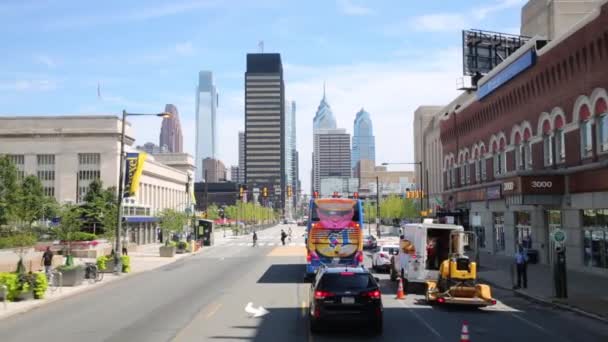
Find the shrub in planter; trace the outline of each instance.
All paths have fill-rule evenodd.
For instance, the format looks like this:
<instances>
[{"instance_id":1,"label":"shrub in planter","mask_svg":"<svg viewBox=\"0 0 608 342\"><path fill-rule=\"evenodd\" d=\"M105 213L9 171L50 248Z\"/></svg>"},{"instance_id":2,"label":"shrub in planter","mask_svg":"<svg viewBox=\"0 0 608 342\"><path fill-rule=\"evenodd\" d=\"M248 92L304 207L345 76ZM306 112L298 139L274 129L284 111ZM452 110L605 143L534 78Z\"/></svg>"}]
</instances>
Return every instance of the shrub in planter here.
<instances>
[{"instance_id":1,"label":"shrub in planter","mask_svg":"<svg viewBox=\"0 0 608 342\"><path fill-rule=\"evenodd\" d=\"M168 245L162 246L159 249L160 257L172 257L174 256L176 251L176 247L169 244Z\"/></svg>"},{"instance_id":2,"label":"shrub in planter","mask_svg":"<svg viewBox=\"0 0 608 342\"><path fill-rule=\"evenodd\" d=\"M36 299L40 299L44 298L44 296L48 287L48 282L46 276L43 272L39 272L34 274L35 276L34 297Z\"/></svg>"},{"instance_id":3,"label":"shrub in planter","mask_svg":"<svg viewBox=\"0 0 608 342\"><path fill-rule=\"evenodd\" d=\"M79 232L76 232L72 233L71 238L72 241L91 241L96 239L97 237L96 235L91 233L83 232L77 231Z\"/></svg>"},{"instance_id":4,"label":"shrub in planter","mask_svg":"<svg viewBox=\"0 0 608 342\"><path fill-rule=\"evenodd\" d=\"M188 248L188 243L184 241L181 241L177 243L177 253L183 253L187 252Z\"/></svg>"},{"instance_id":5,"label":"shrub in planter","mask_svg":"<svg viewBox=\"0 0 608 342\"><path fill-rule=\"evenodd\" d=\"M4 272L0 274L0 285L5 285L7 288L7 292L2 294L3 299L5 295L8 301L15 300L19 292L18 275L12 272Z\"/></svg>"},{"instance_id":6,"label":"shrub in planter","mask_svg":"<svg viewBox=\"0 0 608 342\"><path fill-rule=\"evenodd\" d=\"M103 271L106 270L107 264L109 260L108 261L109 256L105 256L101 255L103 256L98 257L96 261L97 267L99 271Z\"/></svg>"},{"instance_id":7,"label":"shrub in planter","mask_svg":"<svg viewBox=\"0 0 608 342\"><path fill-rule=\"evenodd\" d=\"M17 294L15 298L17 300L24 300L31 299L35 297L34 292L36 285L36 275L32 273L17 273Z\"/></svg>"},{"instance_id":8,"label":"shrub in planter","mask_svg":"<svg viewBox=\"0 0 608 342\"><path fill-rule=\"evenodd\" d=\"M129 273L131 270L130 261L130 257L125 255L126 256L121 256L122 270L123 273Z\"/></svg>"},{"instance_id":9,"label":"shrub in planter","mask_svg":"<svg viewBox=\"0 0 608 342\"><path fill-rule=\"evenodd\" d=\"M4 237L0 237L0 249L8 248L23 247L31 246L35 245L37 240L35 236L30 234L15 234L8 236Z\"/></svg>"},{"instance_id":10,"label":"shrub in planter","mask_svg":"<svg viewBox=\"0 0 608 342\"><path fill-rule=\"evenodd\" d=\"M63 286L75 286L80 285L83 281L85 277L85 268L81 265L73 265L69 266L65 265L57 268L62 274Z\"/></svg>"}]
</instances>

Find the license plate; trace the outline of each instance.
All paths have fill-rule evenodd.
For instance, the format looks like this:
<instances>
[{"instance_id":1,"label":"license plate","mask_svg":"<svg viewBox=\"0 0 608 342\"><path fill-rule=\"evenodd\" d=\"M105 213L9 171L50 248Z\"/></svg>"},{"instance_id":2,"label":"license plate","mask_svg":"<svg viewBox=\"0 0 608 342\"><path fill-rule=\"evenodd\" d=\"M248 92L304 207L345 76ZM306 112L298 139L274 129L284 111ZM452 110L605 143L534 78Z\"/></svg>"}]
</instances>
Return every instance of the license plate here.
<instances>
[{"instance_id":1,"label":"license plate","mask_svg":"<svg viewBox=\"0 0 608 342\"><path fill-rule=\"evenodd\" d=\"M355 298L353 297L342 297L341 299L341 303L344 304L354 304L355 302Z\"/></svg>"}]
</instances>

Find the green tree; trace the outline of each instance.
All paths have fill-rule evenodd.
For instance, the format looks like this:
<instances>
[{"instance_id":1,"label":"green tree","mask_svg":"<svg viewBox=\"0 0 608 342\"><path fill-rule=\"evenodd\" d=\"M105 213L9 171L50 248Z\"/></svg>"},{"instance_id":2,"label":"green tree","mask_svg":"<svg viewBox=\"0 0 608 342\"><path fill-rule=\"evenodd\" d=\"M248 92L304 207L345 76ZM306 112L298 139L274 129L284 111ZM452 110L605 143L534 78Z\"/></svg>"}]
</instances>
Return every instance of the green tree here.
<instances>
[{"instance_id":1,"label":"green tree","mask_svg":"<svg viewBox=\"0 0 608 342\"><path fill-rule=\"evenodd\" d=\"M172 209L166 209L161 212L160 217L160 227L163 232L163 236L166 236L165 240L168 245L169 240L168 236L172 233L182 232L184 227L188 222L188 215L182 212L179 212Z\"/></svg>"},{"instance_id":2,"label":"green tree","mask_svg":"<svg viewBox=\"0 0 608 342\"><path fill-rule=\"evenodd\" d=\"M84 222L82 219L82 212L79 207L69 204L64 204L60 210L60 224L54 229L57 237L62 240L67 242L68 246L66 252L67 257L66 260L66 265L71 265L73 261L71 255L71 242L75 234L80 231Z\"/></svg>"},{"instance_id":3,"label":"green tree","mask_svg":"<svg viewBox=\"0 0 608 342\"><path fill-rule=\"evenodd\" d=\"M377 209L375 204L368 201L367 200L364 204L364 218L369 222L373 221L376 219L377 215Z\"/></svg>"},{"instance_id":4,"label":"green tree","mask_svg":"<svg viewBox=\"0 0 608 342\"><path fill-rule=\"evenodd\" d=\"M14 217L17 200L18 183L17 180L17 170L15 166L11 161L8 156L0 155L0 225L8 224Z\"/></svg>"},{"instance_id":5,"label":"green tree","mask_svg":"<svg viewBox=\"0 0 608 342\"><path fill-rule=\"evenodd\" d=\"M236 206L228 206L224 208L225 217L228 219L237 219L238 213L238 207Z\"/></svg>"},{"instance_id":6,"label":"green tree","mask_svg":"<svg viewBox=\"0 0 608 342\"><path fill-rule=\"evenodd\" d=\"M16 215L19 220L27 225L27 229L31 230L32 224L42 218L44 213L44 206L47 201L45 197L42 185L39 179L35 176L29 175L22 182L18 196L16 208Z\"/></svg>"},{"instance_id":7,"label":"green tree","mask_svg":"<svg viewBox=\"0 0 608 342\"><path fill-rule=\"evenodd\" d=\"M216 204L212 204L208 206L207 211L207 218L210 220L215 220L219 218L219 209L217 205Z\"/></svg>"}]
</instances>

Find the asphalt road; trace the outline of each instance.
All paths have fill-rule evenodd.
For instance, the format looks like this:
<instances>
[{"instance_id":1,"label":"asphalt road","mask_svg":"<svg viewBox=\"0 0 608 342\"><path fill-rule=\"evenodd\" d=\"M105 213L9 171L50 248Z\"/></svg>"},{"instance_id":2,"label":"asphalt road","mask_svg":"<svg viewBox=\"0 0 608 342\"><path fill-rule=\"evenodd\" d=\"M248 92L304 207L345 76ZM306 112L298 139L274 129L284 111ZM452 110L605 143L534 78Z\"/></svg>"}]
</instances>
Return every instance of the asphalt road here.
<instances>
[{"instance_id":1,"label":"asphalt road","mask_svg":"<svg viewBox=\"0 0 608 342\"><path fill-rule=\"evenodd\" d=\"M346 326L315 336L309 335L306 309L310 284L303 282L304 249L301 226L293 234L298 237L288 246L279 248L279 226L260 233L260 246L255 248L248 245L250 238L245 237L206 250L201 253L156 270L127 278L88 292L0 321L0 341L360 341L459 341L462 322L468 321L471 341L608 341L608 326L567 312L554 310L528 302L505 291L493 291L499 302L495 307L480 310L463 308L427 306L421 295L407 294L406 300L398 301L394 299L396 287L384 274L380 275L385 309L384 334L379 337L368 336L360 327ZM256 310L261 305L270 312L256 319L244 311L250 301Z\"/></svg>"}]
</instances>

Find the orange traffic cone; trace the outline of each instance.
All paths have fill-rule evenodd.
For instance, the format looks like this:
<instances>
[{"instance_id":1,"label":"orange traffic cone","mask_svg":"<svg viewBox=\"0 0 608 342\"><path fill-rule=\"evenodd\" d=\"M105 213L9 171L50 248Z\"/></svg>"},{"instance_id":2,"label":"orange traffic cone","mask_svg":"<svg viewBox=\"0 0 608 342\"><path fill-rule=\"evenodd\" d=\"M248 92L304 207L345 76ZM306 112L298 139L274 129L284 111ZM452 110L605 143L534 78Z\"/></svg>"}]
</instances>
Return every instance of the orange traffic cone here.
<instances>
[{"instance_id":1,"label":"orange traffic cone","mask_svg":"<svg viewBox=\"0 0 608 342\"><path fill-rule=\"evenodd\" d=\"M470 342L469 336L468 325L467 321L464 321L462 326L461 333L460 342Z\"/></svg>"},{"instance_id":2,"label":"orange traffic cone","mask_svg":"<svg viewBox=\"0 0 608 342\"><path fill-rule=\"evenodd\" d=\"M405 295L403 283L403 279L401 278L399 278L398 290L397 291L396 299L405 299Z\"/></svg>"}]
</instances>

